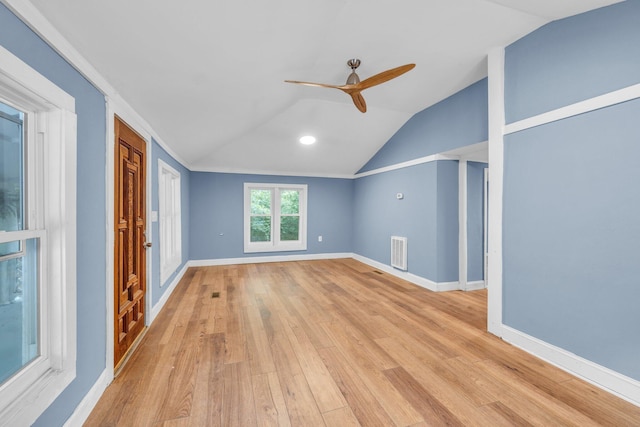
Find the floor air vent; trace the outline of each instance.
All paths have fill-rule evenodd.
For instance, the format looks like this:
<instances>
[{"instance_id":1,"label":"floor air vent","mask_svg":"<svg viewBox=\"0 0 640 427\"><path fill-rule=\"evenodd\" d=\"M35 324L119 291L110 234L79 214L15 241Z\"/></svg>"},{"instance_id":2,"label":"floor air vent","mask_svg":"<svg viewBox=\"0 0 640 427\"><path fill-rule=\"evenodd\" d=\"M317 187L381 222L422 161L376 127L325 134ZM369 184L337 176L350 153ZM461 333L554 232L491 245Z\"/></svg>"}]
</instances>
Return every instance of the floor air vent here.
<instances>
[{"instance_id":1,"label":"floor air vent","mask_svg":"<svg viewBox=\"0 0 640 427\"><path fill-rule=\"evenodd\" d=\"M398 269L406 271L407 269L407 238L405 237L391 236L391 266Z\"/></svg>"}]
</instances>

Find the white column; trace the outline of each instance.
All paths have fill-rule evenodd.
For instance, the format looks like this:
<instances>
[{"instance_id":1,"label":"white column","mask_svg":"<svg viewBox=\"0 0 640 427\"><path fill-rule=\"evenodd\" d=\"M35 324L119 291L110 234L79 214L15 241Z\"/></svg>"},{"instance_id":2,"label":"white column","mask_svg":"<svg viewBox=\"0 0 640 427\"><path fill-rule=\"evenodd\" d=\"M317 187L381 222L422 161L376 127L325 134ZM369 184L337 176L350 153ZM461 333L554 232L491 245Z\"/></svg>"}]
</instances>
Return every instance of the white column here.
<instances>
[{"instance_id":1,"label":"white column","mask_svg":"<svg viewBox=\"0 0 640 427\"><path fill-rule=\"evenodd\" d=\"M487 282L488 280L488 331L498 336L502 336L502 270L502 228L504 149L505 108L504 101L504 69L505 53L503 47L492 49L488 57L488 64L489 140L489 180L491 187L489 194L489 230L488 243L489 249Z\"/></svg>"},{"instance_id":2,"label":"white column","mask_svg":"<svg viewBox=\"0 0 640 427\"><path fill-rule=\"evenodd\" d=\"M459 162L459 288L462 290L467 290L468 268L468 255L467 251L468 245L467 238L468 226L467 222L468 211L467 207L468 203L467 195L468 191L467 186L467 160L460 159Z\"/></svg>"}]
</instances>

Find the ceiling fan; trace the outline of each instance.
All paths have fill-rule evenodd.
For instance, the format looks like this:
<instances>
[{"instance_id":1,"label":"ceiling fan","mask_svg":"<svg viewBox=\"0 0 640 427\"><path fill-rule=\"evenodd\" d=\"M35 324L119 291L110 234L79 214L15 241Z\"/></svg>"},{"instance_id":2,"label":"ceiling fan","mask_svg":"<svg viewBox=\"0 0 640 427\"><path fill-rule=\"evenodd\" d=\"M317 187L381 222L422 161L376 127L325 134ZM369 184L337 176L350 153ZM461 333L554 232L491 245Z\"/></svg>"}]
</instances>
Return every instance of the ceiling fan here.
<instances>
[{"instance_id":1,"label":"ceiling fan","mask_svg":"<svg viewBox=\"0 0 640 427\"><path fill-rule=\"evenodd\" d=\"M361 81L355 70L360 66L361 62L359 59L351 59L346 63L352 70L347 79L346 84L342 85L335 85L289 80L285 80L285 82L310 86L330 88L338 89L350 95L356 107L364 114L367 109L366 104L361 92L366 89L383 83L399 76L409 71L415 67L415 64L408 64L384 71L366 79Z\"/></svg>"}]
</instances>

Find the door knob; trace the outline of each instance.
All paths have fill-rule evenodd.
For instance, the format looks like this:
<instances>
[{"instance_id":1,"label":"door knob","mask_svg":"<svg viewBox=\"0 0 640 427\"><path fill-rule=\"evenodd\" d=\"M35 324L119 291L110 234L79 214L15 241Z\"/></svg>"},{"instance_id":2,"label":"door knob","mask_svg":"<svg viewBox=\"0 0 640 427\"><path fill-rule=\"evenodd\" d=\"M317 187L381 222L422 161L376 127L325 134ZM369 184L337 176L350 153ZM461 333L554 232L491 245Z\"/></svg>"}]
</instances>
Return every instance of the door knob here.
<instances>
[{"instance_id":1,"label":"door knob","mask_svg":"<svg viewBox=\"0 0 640 427\"><path fill-rule=\"evenodd\" d=\"M145 242L143 243L143 247L146 249L152 247L152 242L147 242L146 239L146 231L143 231L143 235Z\"/></svg>"}]
</instances>

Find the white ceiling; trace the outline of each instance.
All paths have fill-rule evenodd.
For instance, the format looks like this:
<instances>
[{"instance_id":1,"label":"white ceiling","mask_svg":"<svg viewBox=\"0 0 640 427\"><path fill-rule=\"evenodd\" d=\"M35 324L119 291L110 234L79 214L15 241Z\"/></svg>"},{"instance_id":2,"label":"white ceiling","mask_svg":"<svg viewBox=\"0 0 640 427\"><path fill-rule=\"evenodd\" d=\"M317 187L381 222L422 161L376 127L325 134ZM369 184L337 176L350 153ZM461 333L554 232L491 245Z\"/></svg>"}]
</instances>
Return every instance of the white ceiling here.
<instances>
[{"instance_id":1,"label":"white ceiling","mask_svg":"<svg viewBox=\"0 0 640 427\"><path fill-rule=\"evenodd\" d=\"M46 18L152 127L155 134L192 170L255 172L324 176L352 176L412 115L486 76L486 53L493 47L504 46L552 20L617 2L610 0L294 0L175 1L157 0L30 0ZM294 85L282 82L286 79L343 84L349 72L346 61L354 57L363 60L358 72L362 79L392 67L414 62L417 68L396 79L363 92L369 111L360 114L347 95L337 90ZM296 141L301 135L311 133L319 139L314 146L302 146Z\"/></svg>"}]
</instances>

